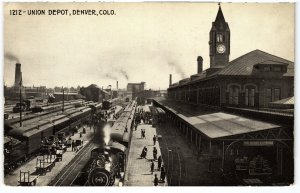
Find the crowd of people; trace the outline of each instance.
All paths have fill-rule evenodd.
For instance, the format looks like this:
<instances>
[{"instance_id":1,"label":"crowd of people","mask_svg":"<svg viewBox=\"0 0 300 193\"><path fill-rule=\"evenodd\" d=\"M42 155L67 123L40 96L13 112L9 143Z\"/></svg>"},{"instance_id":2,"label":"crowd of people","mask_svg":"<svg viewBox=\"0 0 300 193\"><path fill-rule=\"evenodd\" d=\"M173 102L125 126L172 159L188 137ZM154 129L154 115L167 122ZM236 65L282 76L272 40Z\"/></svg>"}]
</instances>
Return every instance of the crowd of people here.
<instances>
[{"instance_id":1,"label":"crowd of people","mask_svg":"<svg viewBox=\"0 0 300 193\"><path fill-rule=\"evenodd\" d=\"M159 183L163 183L165 182L166 174L166 170L163 164L162 156L160 155L158 155L158 151L156 146L155 148L156 143L158 140L158 136L156 135L154 135L152 139L153 139L152 156L153 159L149 159L147 160L151 160L150 165L150 172L152 175L154 174L154 179L153 181L154 185L154 186L158 186ZM143 108L139 109L138 108L138 112L135 117L135 124L134 126L136 132L137 130L137 128L140 123L146 123L145 121L145 117L142 116L143 112ZM143 159L147 159L147 156L148 150L147 146L144 146L140 155L140 158ZM141 128L141 139L146 139L146 132L145 128ZM160 171L160 175L159 178L157 173L154 173L155 172L155 168L157 168L156 171Z\"/></svg>"}]
</instances>

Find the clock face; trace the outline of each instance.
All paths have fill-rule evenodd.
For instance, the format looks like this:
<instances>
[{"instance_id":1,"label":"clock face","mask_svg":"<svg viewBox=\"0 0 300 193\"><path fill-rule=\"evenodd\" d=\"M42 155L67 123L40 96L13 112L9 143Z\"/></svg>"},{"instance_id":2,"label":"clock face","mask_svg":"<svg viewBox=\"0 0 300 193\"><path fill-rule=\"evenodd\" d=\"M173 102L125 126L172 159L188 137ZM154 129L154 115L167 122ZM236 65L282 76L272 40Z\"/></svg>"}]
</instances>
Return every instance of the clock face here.
<instances>
[{"instance_id":1,"label":"clock face","mask_svg":"<svg viewBox=\"0 0 300 193\"><path fill-rule=\"evenodd\" d=\"M217 46L217 52L222 54L223 53L226 51L226 47L222 44L221 44Z\"/></svg>"}]
</instances>

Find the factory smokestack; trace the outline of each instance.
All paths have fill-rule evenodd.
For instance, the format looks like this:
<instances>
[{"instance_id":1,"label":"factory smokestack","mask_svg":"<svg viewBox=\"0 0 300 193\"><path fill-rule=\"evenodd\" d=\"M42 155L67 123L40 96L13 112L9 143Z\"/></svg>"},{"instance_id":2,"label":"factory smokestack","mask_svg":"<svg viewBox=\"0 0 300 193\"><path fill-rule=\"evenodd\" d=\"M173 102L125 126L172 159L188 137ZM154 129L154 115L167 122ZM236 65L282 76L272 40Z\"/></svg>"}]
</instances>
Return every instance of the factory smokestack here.
<instances>
[{"instance_id":1,"label":"factory smokestack","mask_svg":"<svg viewBox=\"0 0 300 193\"><path fill-rule=\"evenodd\" d=\"M14 85L15 87L19 87L21 79L22 79L21 64L20 63L16 63L15 74L15 80Z\"/></svg>"},{"instance_id":2,"label":"factory smokestack","mask_svg":"<svg viewBox=\"0 0 300 193\"><path fill-rule=\"evenodd\" d=\"M116 83L116 88L118 91L118 80Z\"/></svg>"},{"instance_id":3,"label":"factory smokestack","mask_svg":"<svg viewBox=\"0 0 300 193\"><path fill-rule=\"evenodd\" d=\"M198 69L198 74L202 73L203 69L203 58L200 56L197 57Z\"/></svg>"},{"instance_id":4,"label":"factory smokestack","mask_svg":"<svg viewBox=\"0 0 300 193\"><path fill-rule=\"evenodd\" d=\"M172 74L170 74L169 79L169 86L173 85L172 84Z\"/></svg>"}]
</instances>

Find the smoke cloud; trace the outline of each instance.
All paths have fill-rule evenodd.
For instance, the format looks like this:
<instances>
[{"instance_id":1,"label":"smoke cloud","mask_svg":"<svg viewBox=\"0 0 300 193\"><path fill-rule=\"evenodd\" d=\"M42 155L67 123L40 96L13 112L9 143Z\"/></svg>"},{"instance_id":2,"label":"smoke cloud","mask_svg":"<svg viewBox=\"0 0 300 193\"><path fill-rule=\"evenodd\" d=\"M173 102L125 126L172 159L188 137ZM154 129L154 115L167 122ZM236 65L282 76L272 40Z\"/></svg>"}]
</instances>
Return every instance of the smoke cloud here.
<instances>
[{"instance_id":1,"label":"smoke cloud","mask_svg":"<svg viewBox=\"0 0 300 193\"><path fill-rule=\"evenodd\" d=\"M10 61L14 61L18 63L20 62L18 58L19 57L17 57L13 54L9 52L7 52L7 54L6 52L4 56L5 58L6 59Z\"/></svg>"},{"instance_id":2,"label":"smoke cloud","mask_svg":"<svg viewBox=\"0 0 300 193\"><path fill-rule=\"evenodd\" d=\"M181 66L177 63L173 61L168 61L168 65L172 67L174 67L174 68L177 74L178 73L182 79L185 78L186 75L185 74L184 70L182 68L182 66Z\"/></svg>"},{"instance_id":3,"label":"smoke cloud","mask_svg":"<svg viewBox=\"0 0 300 193\"><path fill-rule=\"evenodd\" d=\"M119 72L127 79L125 80L129 80L129 77L126 71L122 69L119 70Z\"/></svg>"},{"instance_id":4,"label":"smoke cloud","mask_svg":"<svg viewBox=\"0 0 300 193\"><path fill-rule=\"evenodd\" d=\"M118 80L117 77L111 74L105 73L107 74L104 74L105 77L112 80Z\"/></svg>"}]
</instances>

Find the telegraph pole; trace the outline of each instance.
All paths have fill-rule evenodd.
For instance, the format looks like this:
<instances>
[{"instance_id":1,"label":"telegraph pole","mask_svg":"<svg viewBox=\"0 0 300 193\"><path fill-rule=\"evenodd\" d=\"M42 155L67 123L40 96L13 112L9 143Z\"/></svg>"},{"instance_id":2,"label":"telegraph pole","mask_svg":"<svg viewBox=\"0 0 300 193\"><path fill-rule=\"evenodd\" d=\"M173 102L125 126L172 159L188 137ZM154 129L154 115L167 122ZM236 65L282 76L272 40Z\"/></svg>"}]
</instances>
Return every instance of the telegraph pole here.
<instances>
[{"instance_id":1,"label":"telegraph pole","mask_svg":"<svg viewBox=\"0 0 300 193\"><path fill-rule=\"evenodd\" d=\"M22 76L19 84L19 88L20 96L19 95L20 99L19 97L20 102L19 100L20 104L20 127L22 127L22 87L21 89L22 85Z\"/></svg>"},{"instance_id":2,"label":"telegraph pole","mask_svg":"<svg viewBox=\"0 0 300 193\"><path fill-rule=\"evenodd\" d=\"M62 112L64 112L64 88L62 87L63 96L62 97Z\"/></svg>"}]
</instances>

